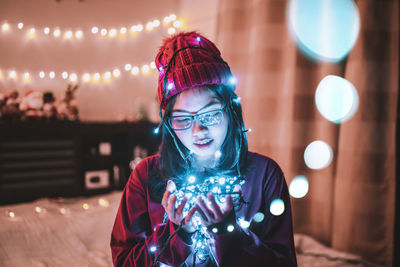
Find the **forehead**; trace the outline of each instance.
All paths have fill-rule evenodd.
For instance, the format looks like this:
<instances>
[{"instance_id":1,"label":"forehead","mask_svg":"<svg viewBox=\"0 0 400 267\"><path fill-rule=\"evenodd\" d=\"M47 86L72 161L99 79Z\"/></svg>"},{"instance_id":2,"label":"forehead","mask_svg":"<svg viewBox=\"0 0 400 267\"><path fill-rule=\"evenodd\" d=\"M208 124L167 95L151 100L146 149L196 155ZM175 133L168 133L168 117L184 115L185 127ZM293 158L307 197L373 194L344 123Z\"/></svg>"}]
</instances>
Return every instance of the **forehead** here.
<instances>
[{"instance_id":1,"label":"forehead","mask_svg":"<svg viewBox=\"0 0 400 267\"><path fill-rule=\"evenodd\" d=\"M211 103L220 103L219 99L213 91L205 87L195 87L190 89L189 89L182 92L178 95L176 101L174 105L173 110L184 110L190 112L195 112L199 110L205 106Z\"/></svg>"}]
</instances>

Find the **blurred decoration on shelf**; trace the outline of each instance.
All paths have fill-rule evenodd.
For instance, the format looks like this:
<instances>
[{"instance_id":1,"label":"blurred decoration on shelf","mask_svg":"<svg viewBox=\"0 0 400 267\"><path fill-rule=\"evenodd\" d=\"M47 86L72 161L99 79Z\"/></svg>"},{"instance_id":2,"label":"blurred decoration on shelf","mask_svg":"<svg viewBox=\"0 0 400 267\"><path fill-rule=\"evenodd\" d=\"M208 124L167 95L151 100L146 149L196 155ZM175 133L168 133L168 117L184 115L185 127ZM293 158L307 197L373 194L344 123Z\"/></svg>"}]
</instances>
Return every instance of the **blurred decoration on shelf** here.
<instances>
[{"instance_id":1,"label":"blurred decoration on shelf","mask_svg":"<svg viewBox=\"0 0 400 267\"><path fill-rule=\"evenodd\" d=\"M79 111L75 97L75 93L79 86L69 84L61 101L57 102L56 99L51 91L43 92L45 93L35 90L28 90L21 99L18 90L14 90L7 94L0 94L0 121L18 121L51 120L57 120L79 121Z\"/></svg>"}]
</instances>

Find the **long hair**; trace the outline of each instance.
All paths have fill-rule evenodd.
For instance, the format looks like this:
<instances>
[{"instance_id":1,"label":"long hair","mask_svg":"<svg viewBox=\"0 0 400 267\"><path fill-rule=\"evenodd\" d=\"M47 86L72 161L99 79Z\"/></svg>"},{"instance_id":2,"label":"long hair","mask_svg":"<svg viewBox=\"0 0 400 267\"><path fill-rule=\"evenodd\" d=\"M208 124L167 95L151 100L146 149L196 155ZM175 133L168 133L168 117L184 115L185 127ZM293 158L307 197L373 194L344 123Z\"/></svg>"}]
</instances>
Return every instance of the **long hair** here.
<instances>
[{"instance_id":1,"label":"long hair","mask_svg":"<svg viewBox=\"0 0 400 267\"><path fill-rule=\"evenodd\" d=\"M201 176L216 175L240 176L246 171L246 166L248 146L242 114L242 109L237 96L231 88L220 85L208 85L204 87L212 91L225 107L224 114L228 119L228 128L226 137L220 149L222 155L214 168L206 169L204 173L197 174ZM179 188L187 176L194 173L192 165L194 157L190 152L180 141L171 128L167 129L168 126L164 122L161 128L162 139L159 151L158 164L158 168L149 174L149 178L147 181L149 192L153 200L160 202L163 194L165 190L167 181L171 179L176 183ZM165 110L164 117L171 115L173 107L177 98L177 94L169 100Z\"/></svg>"}]
</instances>

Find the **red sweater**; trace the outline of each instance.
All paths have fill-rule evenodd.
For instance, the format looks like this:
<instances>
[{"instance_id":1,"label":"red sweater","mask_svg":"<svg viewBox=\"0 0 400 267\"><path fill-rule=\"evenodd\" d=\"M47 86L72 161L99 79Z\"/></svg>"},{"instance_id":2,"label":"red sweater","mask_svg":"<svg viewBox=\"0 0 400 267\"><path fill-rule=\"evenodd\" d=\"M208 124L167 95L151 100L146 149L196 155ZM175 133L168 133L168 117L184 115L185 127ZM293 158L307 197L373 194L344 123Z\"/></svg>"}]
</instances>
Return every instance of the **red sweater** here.
<instances>
[{"instance_id":1,"label":"red sweater","mask_svg":"<svg viewBox=\"0 0 400 267\"><path fill-rule=\"evenodd\" d=\"M277 163L267 157L254 153L248 152L248 163L249 169L244 176L246 181L242 186L242 192L244 199L249 204L242 204L235 210L236 218L241 218L252 223L249 228L242 228L237 224L233 233L212 234L211 245L210 249L218 266L297 266L293 237L291 207L286 183L282 172ZM159 249L175 230L174 224L168 220L163 224L163 220L165 211L161 204L151 200L146 185L148 174L157 167L157 154L142 160L133 171L125 187L117 214L111 237L111 249L114 266L152 266L154 259L159 251L151 252L150 249L153 245ZM179 266L185 262L190 267L192 263L192 245L184 241L179 235L175 235L170 241L168 247L161 255L158 260L168 266ZM271 201L278 198L283 199L285 206L285 210L282 215L276 216L272 215L269 210ZM257 212L263 212L264 220L258 223L251 220ZM196 262L196 266L212 266L212 261L209 259L201 264Z\"/></svg>"}]
</instances>

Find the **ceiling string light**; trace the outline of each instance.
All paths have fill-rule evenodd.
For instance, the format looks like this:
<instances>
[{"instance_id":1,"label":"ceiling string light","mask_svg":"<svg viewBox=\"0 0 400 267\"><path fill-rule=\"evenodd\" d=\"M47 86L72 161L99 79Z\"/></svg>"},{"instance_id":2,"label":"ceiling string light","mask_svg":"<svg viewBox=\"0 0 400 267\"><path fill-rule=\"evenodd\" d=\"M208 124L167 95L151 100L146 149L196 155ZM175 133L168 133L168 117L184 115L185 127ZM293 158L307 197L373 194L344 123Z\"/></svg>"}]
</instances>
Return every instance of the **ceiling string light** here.
<instances>
[{"instance_id":1,"label":"ceiling string light","mask_svg":"<svg viewBox=\"0 0 400 267\"><path fill-rule=\"evenodd\" d=\"M111 27L107 28L96 25L88 27L77 27L77 29L68 28L61 29L57 26L52 27L48 26L41 27L35 26L26 27L23 22L11 23L6 21L1 24L1 33L5 35L17 31L25 32L26 39L31 40L48 37L53 37L54 39L67 40L82 40L85 36L94 35L102 40L109 39L123 39L128 36L132 37L136 37L138 33L145 31L150 32L159 27L162 26L166 29L169 34L174 34L178 28L182 28L184 24L182 20L178 20L176 14L167 15L163 20L155 19L151 20L144 24L139 23L137 24L126 25L118 27Z\"/></svg>"}]
</instances>

